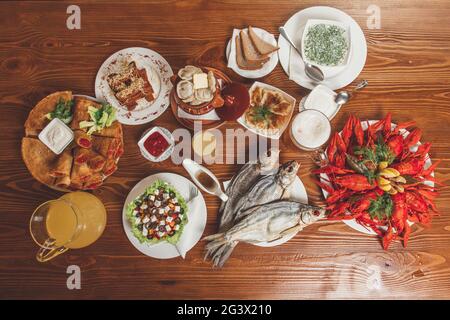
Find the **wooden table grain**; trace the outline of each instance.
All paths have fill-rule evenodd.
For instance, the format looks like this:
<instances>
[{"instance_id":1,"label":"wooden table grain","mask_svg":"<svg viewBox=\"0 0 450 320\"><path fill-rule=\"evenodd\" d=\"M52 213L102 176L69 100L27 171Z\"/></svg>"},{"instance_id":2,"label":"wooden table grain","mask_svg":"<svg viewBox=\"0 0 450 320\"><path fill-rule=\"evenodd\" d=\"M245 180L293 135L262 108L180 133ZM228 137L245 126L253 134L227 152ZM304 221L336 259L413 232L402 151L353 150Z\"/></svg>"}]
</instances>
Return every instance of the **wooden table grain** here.
<instances>
[{"instance_id":1,"label":"wooden table grain","mask_svg":"<svg viewBox=\"0 0 450 320\"><path fill-rule=\"evenodd\" d=\"M286 244L270 249L241 244L235 251L223 270L213 270L209 262L203 262L204 243L198 243L185 259L157 260L141 255L127 240L122 227L121 211L128 191L141 179L156 172L168 171L186 175L183 169L168 161L152 165L140 156L135 141L149 125L161 125L172 130L179 127L169 109L151 124L125 127L126 149L118 170L100 190L93 192L105 203L108 213L108 223L104 234L93 246L77 251L71 251L45 264L37 263L34 257L37 249L28 232L28 221L33 210L38 204L61 195L34 181L20 158L20 142L24 133L23 125L29 111L37 101L51 92L69 89L76 93L94 95L94 77L103 60L115 51L132 46L148 47L162 54L175 70L189 63L207 65L223 70L233 79L250 85L252 81L242 79L225 66L225 46L233 28L251 24L277 34L277 28L297 11L319 3L310 0L246 1L231 0L217 1L109 1L95 2L78 0L81 11L81 30L68 30L66 9L73 2L55 1L1 1L0 9L0 298L7 299L96 299L137 298L160 299L224 299L228 298L309 299L344 298L417 299L450 298L450 191L444 187L436 203L442 213L428 230L415 224L407 250L397 242L387 251L383 251L377 238L360 234L339 222L321 222L306 229ZM443 160L435 174L442 182L449 183L450 171L450 4L447 0L423 1L418 0L360 1L331 0L320 3L344 10L360 24L366 36L368 47L367 63L359 78L368 80L371 85L345 106L332 122L333 129L339 130L351 112L364 119L376 119L392 111L394 121L416 120L424 132L423 140L432 141L431 158ZM285 134L281 140L282 160L295 159L302 163L299 175L305 184L312 203L319 203L323 200L310 172L313 166L308 153L295 148ZM281 88L298 99L309 92L290 81L279 64L263 81ZM208 210L206 235L216 231L218 199L205 194ZM66 269L70 264L81 267L81 290L68 290ZM381 29L369 29L367 7L377 4L381 10ZM223 180L231 178L238 165L211 165L211 169Z\"/></svg>"}]
</instances>

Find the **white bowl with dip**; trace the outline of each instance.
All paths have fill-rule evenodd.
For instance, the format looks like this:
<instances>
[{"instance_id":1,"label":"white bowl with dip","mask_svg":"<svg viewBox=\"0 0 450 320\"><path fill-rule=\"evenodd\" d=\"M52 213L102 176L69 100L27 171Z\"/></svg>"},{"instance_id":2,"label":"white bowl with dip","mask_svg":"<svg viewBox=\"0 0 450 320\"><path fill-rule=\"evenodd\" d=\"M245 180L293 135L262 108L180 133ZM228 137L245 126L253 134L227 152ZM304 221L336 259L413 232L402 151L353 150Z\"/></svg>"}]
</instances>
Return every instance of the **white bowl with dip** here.
<instances>
[{"instance_id":1,"label":"white bowl with dip","mask_svg":"<svg viewBox=\"0 0 450 320\"><path fill-rule=\"evenodd\" d=\"M38 137L51 151L58 155L62 153L67 146L73 141L74 137L74 133L64 122L57 118L55 118L41 131Z\"/></svg>"},{"instance_id":2,"label":"white bowl with dip","mask_svg":"<svg viewBox=\"0 0 450 320\"><path fill-rule=\"evenodd\" d=\"M348 25L342 22L329 20L317 19L308 19L304 28L301 41L301 45L302 55L305 62L324 68L332 68L343 67L347 66L350 56L350 48L351 44L350 29ZM343 57L343 59L335 64L327 65L316 62L309 59L305 51L306 47L306 43L310 29L318 25L324 25L327 27L336 27L344 30L344 33L342 35L347 45L346 51Z\"/></svg>"},{"instance_id":3,"label":"white bowl with dip","mask_svg":"<svg viewBox=\"0 0 450 320\"><path fill-rule=\"evenodd\" d=\"M170 131L164 128L155 126L144 133L138 143L139 148L143 157L152 162L160 162L165 160L170 157L173 151L175 143L173 136ZM156 156L152 155L146 147L146 142L148 138L156 133L160 135L166 140L168 145L164 151L160 155Z\"/></svg>"},{"instance_id":4,"label":"white bowl with dip","mask_svg":"<svg viewBox=\"0 0 450 320\"><path fill-rule=\"evenodd\" d=\"M329 120L326 115L319 111L314 109L308 109L303 111L302 111L294 117L291 124L290 133L291 138L294 144L301 149L308 151L312 151L317 149L324 145L327 142L331 135L331 125Z\"/></svg>"}]
</instances>

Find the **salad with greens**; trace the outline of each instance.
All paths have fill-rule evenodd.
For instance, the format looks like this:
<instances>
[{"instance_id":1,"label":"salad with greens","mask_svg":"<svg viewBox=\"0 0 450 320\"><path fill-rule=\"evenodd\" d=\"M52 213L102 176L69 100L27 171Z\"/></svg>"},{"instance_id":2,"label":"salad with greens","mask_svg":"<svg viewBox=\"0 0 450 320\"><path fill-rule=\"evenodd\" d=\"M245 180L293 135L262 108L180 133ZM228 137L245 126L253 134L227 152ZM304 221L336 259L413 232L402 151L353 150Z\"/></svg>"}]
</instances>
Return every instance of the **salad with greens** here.
<instances>
[{"instance_id":1,"label":"salad with greens","mask_svg":"<svg viewBox=\"0 0 450 320\"><path fill-rule=\"evenodd\" d=\"M128 204L126 214L131 224L134 236L142 243L155 244L164 241L174 244L178 242L185 226L188 222L186 202L174 187L163 181L157 180L145 190L145 192Z\"/></svg>"},{"instance_id":2,"label":"salad with greens","mask_svg":"<svg viewBox=\"0 0 450 320\"><path fill-rule=\"evenodd\" d=\"M102 104L101 108L96 108L93 106L88 106L88 113L90 117L90 121L82 121L79 123L80 129L89 128L86 134L90 135L96 131L100 131L106 127L111 126L116 119L116 109L109 104Z\"/></svg>"},{"instance_id":3,"label":"salad with greens","mask_svg":"<svg viewBox=\"0 0 450 320\"><path fill-rule=\"evenodd\" d=\"M308 60L316 64L326 66L336 66L342 64L346 57L349 47L345 35L346 30L341 27L333 25L329 25L321 23L309 27L306 34L304 53Z\"/></svg>"}]
</instances>

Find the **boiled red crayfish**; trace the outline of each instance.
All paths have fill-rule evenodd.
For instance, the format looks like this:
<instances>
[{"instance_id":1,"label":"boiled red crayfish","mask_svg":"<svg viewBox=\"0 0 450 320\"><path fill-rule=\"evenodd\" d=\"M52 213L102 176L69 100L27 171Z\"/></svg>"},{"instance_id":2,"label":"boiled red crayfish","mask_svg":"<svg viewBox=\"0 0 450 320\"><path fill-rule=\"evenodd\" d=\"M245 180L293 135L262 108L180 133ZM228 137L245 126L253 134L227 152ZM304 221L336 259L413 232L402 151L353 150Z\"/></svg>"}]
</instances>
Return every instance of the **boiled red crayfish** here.
<instances>
[{"instance_id":1,"label":"boiled red crayfish","mask_svg":"<svg viewBox=\"0 0 450 320\"><path fill-rule=\"evenodd\" d=\"M388 249L389 245L396 239L401 239L406 247L411 231L410 222L418 222L428 225L434 215L438 214L434 201L438 194L435 187L431 187L425 184L426 181L436 181L432 174L439 162L437 161L426 169L425 166L429 158L430 143L418 144L423 132L417 128L411 129L416 123L412 121L392 125L392 114L388 114L385 118L375 122L367 122L367 129L363 130L360 120L352 114L345 124L341 133L336 133L331 137L329 145L325 152L320 153L320 161L315 162L321 167L313 172L317 174L325 174L327 178L317 184L328 192L327 200L328 219L336 220L353 219L376 232L382 239L383 248Z\"/></svg>"}]
</instances>

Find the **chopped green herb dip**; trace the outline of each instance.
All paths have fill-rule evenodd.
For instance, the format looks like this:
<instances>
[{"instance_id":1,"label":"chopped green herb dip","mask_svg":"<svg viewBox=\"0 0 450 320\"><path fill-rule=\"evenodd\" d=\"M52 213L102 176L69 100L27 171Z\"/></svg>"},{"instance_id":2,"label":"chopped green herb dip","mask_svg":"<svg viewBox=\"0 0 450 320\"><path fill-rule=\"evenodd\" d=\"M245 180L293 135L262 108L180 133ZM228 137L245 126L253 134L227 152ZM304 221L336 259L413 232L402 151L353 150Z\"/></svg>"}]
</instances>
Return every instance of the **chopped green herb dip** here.
<instances>
[{"instance_id":1,"label":"chopped green herb dip","mask_svg":"<svg viewBox=\"0 0 450 320\"><path fill-rule=\"evenodd\" d=\"M310 61L319 65L330 66L336 66L342 63L347 55L348 45L345 36L345 29L333 25L317 24L310 27L307 32L305 42L305 49L304 50L306 58Z\"/></svg>"}]
</instances>

